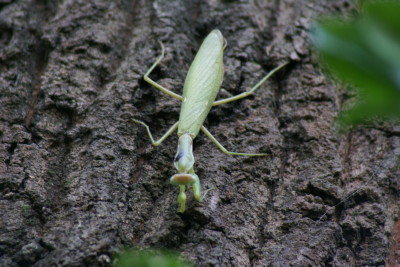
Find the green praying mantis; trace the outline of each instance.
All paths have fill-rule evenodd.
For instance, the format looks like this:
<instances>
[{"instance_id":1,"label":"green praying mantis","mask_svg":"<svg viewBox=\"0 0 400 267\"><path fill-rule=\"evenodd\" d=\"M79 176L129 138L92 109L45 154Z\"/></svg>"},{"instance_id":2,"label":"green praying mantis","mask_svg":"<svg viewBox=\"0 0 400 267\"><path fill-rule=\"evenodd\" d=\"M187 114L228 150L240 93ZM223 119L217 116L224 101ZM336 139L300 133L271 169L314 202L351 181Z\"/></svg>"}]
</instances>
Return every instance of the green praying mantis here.
<instances>
[{"instance_id":1,"label":"green praying mantis","mask_svg":"<svg viewBox=\"0 0 400 267\"><path fill-rule=\"evenodd\" d=\"M230 155L251 156L264 156L268 154L260 154L233 152L229 151L220 144L216 139L203 125L204 122L211 108L216 106L247 97L263 84L270 76L287 64L287 63L281 65L271 71L253 87L248 91L242 93L225 99L215 100L222 84L224 72L223 65L223 51L226 46L226 42L219 30L215 29L204 40L190 67L185 80L182 96L173 92L152 80L149 75L164 57L164 45L160 42L162 51L161 55L149 69L144 76L144 80L156 88L182 102L179 120L169 128L165 134L159 139L155 141L148 125L141 121L133 119L133 121L142 125L145 127L153 145L158 146L177 129L179 138L177 152L174 159L174 165L178 172L170 178L171 184L179 185L180 191L178 198L178 202L180 205L179 212L183 213L186 208L186 201L187 197L185 193L186 186L192 185L195 200L201 201L201 188L200 181L194 170L193 141L198 134L200 130L223 152Z\"/></svg>"}]
</instances>

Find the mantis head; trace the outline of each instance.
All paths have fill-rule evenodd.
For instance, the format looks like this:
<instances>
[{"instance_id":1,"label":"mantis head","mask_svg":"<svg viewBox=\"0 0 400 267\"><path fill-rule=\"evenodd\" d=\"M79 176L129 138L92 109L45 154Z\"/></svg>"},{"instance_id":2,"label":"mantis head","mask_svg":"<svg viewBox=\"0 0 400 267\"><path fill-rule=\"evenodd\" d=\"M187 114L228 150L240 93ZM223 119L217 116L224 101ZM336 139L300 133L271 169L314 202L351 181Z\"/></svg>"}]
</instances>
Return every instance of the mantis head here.
<instances>
[{"instance_id":1,"label":"mantis head","mask_svg":"<svg viewBox=\"0 0 400 267\"><path fill-rule=\"evenodd\" d=\"M201 197L201 191L200 182L198 177L195 173L193 169L194 162L193 149L193 141L192 137L188 134L184 134L179 137L177 153L174 159L174 165L178 172L170 178L170 182L180 186L180 193L178 197L178 201L180 204L180 209L179 211L183 213L185 210L186 197L185 190L185 185L192 185L195 198L200 201Z\"/></svg>"}]
</instances>

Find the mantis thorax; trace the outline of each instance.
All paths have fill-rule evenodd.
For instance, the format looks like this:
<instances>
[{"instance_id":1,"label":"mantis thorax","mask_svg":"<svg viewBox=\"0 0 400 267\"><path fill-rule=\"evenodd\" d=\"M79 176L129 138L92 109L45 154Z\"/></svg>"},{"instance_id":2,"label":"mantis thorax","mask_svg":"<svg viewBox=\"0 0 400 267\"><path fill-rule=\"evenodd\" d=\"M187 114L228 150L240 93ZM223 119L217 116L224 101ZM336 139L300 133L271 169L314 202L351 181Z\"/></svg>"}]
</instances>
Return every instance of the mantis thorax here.
<instances>
[{"instance_id":1,"label":"mantis thorax","mask_svg":"<svg viewBox=\"0 0 400 267\"><path fill-rule=\"evenodd\" d=\"M192 137L188 134L184 134L179 137L178 146L177 152L174 159L174 165L178 172L179 173L187 173L192 169L194 164L193 147L193 142Z\"/></svg>"}]
</instances>

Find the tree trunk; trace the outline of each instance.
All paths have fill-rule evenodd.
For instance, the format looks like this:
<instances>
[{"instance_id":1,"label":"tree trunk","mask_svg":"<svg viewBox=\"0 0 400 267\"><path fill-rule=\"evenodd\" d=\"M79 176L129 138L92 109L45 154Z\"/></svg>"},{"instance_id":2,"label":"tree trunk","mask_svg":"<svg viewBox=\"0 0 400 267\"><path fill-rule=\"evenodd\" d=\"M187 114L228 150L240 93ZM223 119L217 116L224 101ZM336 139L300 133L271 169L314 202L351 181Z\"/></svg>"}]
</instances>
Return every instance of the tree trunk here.
<instances>
[{"instance_id":1,"label":"tree trunk","mask_svg":"<svg viewBox=\"0 0 400 267\"><path fill-rule=\"evenodd\" d=\"M308 32L314 20L323 14L355 12L350 0L190 1L160 0L152 1L104 0L92 1L0 0L0 7L0 193L0 266L106 266L111 264L114 253L124 247L165 248L178 251L199 266L370 266L398 264L400 235L399 204L399 180L400 128L389 125L356 128L344 134L335 132L334 122L347 94L321 72L311 47ZM173 162L177 141L175 133L159 147L152 147L144 127L132 122L132 117L145 121L158 138L178 119L180 103L144 82L143 75L160 54L159 40L166 46L166 56L151 75L152 79L180 94L187 70L201 42L210 31L219 28L226 39L224 88L219 97L235 95L251 87L271 69L286 61L291 63L248 98L213 108L205 125L228 150L259 153L268 152L270 157L236 157L225 155L202 133L195 140L195 168L204 189L213 188L201 203L196 202L189 190L186 214L177 213L178 187L167 182L174 173Z\"/></svg>"}]
</instances>

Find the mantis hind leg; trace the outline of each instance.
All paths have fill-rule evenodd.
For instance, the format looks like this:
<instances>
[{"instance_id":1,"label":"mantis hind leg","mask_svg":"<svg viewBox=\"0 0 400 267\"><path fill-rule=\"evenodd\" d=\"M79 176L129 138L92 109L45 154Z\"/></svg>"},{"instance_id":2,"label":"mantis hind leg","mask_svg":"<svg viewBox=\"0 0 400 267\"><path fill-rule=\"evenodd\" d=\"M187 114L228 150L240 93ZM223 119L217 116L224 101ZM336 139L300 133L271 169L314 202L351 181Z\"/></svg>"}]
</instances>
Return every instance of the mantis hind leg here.
<instances>
[{"instance_id":1,"label":"mantis hind leg","mask_svg":"<svg viewBox=\"0 0 400 267\"><path fill-rule=\"evenodd\" d=\"M149 69L144 76L144 80L150 84L151 85L163 92L179 100L182 100L182 96L179 95L173 92L159 84L154 81L150 78L149 77L150 74L153 70L159 63L162 59L163 59L165 50L164 45L160 42L159 41L162 51L160 56L156 61Z\"/></svg>"},{"instance_id":2,"label":"mantis hind leg","mask_svg":"<svg viewBox=\"0 0 400 267\"><path fill-rule=\"evenodd\" d=\"M234 152L228 151L223 145L219 143L213 135L203 126L202 125L201 129L211 140L223 153L231 155L248 156L266 156L270 154L260 153L250 153Z\"/></svg>"},{"instance_id":3,"label":"mantis hind leg","mask_svg":"<svg viewBox=\"0 0 400 267\"><path fill-rule=\"evenodd\" d=\"M231 97L215 101L214 102L212 106L215 106L223 104L237 100L244 98L255 92L263 83L277 71L284 67L288 63L285 63L281 65L272 70L262 79L253 87L248 91L242 93L238 95Z\"/></svg>"},{"instance_id":4,"label":"mantis hind leg","mask_svg":"<svg viewBox=\"0 0 400 267\"><path fill-rule=\"evenodd\" d=\"M168 129L166 133L159 139L156 142L154 139L151 133L149 126L145 123L141 121L134 119L131 120L134 122L142 125L146 128L149 138L150 138L152 143L154 146L158 146L169 136L177 129L179 122L180 121L178 121Z\"/></svg>"}]
</instances>

